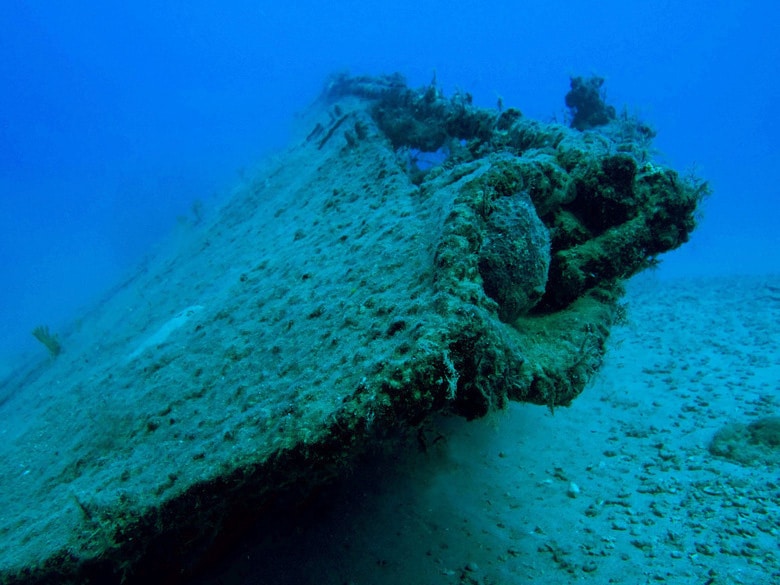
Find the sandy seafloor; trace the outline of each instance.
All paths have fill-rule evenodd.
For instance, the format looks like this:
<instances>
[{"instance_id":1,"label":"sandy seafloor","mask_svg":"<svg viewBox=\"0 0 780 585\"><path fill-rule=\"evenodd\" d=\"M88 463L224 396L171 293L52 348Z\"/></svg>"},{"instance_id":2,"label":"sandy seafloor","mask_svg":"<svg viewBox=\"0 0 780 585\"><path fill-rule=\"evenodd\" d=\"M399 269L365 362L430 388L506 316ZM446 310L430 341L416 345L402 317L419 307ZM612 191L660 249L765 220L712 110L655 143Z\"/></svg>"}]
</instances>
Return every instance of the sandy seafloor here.
<instances>
[{"instance_id":1,"label":"sandy seafloor","mask_svg":"<svg viewBox=\"0 0 780 585\"><path fill-rule=\"evenodd\" d=\"M629 283L627 323L614 329L602 371L572 406L554 411L522 403L474 422L447 418L426 430L426 447L376 457L360 466L340 483L296 509L270 516L197 583L248 584L416 584L581 583L780 584L780 466L747 466L712 456L707 447L717 431L730 422L747 422L780 413L780 276L727 277L667 280L649 272Z\"/></svg>"}]
</instances>

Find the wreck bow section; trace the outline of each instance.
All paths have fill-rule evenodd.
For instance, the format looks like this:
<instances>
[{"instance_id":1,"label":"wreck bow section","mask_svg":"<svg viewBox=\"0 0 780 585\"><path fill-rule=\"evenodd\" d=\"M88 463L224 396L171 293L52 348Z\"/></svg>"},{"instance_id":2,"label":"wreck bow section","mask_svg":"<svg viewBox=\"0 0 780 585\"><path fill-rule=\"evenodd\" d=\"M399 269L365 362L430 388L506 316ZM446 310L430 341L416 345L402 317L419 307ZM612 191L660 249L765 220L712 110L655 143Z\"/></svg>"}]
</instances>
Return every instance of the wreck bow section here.
<instances>
[{"instance_id":1,"label":"wreck bow section","mask_svg":"<svg viewBox=\"0 0 780 585\"><path fill-rule=\"evenodd\" d=\"M330 79L324 99L332 104L334 123L311 134L326 142L339 130L344 150L355 148L367 131L363 121L339 107L339 100L359 97L378 132L389 142L400 165L418 189L413 195L426 205L444 199L439 222L432 227L439 235L433 256L435 312L447 322L446 333L439 342L445 359L438 369L447 381L457 377L458 386L432 392L431 402L449 406L467 416L478 416L509 398L551 406L570 404L599 365L625 279L656 263L657 256L686 242L695 225L694 212L709 188L695 176L681 178L677 172L652 162L650 144L655 133L637 119L625 114L619 117L596 96L590 102L611 113L588 132L526 119L518 109L492 110L475 107L469 94L459 92L447 99L435 85L412 91L398 74L379 78L338 76ZM576 77L567 100L578 104L576 88L586 84ZM393 382L383 383L392 396Z\"/></svg>"},{"instance_id":2,"label":"wreck bow section","mask_svg":"<svg viewBox=\"0 0 780 585\"><path fill-rule=\"evenodd\" d=\"M0 449L0 463L7 469L30 469L24 476L5 474L0 480L0 492L8 496L0 524L0 582L54 583L143 579L166 569L173 575L186 574L216 541L259 511L274 493L314 486L340 472L353 456L389 433L417 426L433 413L446 411L476 418L512 399L554 406L570 404L599 365L625 279L651 264L657 255L683 244L694 227L694 210L707 188L649 160L644 129L631 119L613 119L604 127L583 131L528 120L517 110L478 109L466 93L446 98L436 86L410 90L398 75L378 78L338 76L331 79L319 101L302 117L307 129L297 144L269 163L181 248L153 260L81 321L81 329L62 339L63 352L45 368L25 374L13 398L0 405L10 410L36 405L22 429ZM26 454L35 452L40 463L32 467Z\"/></svg>"}]
</instances>

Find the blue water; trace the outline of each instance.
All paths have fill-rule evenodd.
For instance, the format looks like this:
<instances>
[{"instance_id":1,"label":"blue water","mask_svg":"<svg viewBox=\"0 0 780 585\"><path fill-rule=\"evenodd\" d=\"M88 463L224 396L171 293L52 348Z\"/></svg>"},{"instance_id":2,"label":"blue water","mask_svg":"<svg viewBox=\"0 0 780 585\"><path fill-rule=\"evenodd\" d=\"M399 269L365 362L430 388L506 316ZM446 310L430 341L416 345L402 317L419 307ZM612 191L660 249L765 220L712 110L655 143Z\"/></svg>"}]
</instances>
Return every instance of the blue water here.
<instances>
[{"instance_id":1,"label":"blue water","mask_svg":"<svg viewBox=\"0 0 780 585\"><path fill-rule=\"evenodd\" d=\"M683 172L692 167L711 182L716 194L706 203L703 222L689 245L665 258L660 274L677 276L689 273L779 272L778 200L780 71L780 16L774 2L665 2L567 1L513 2L435 1L246 2L30 2L3 0L0 11L0 357L39 349L29 331L44 322L55 330L73 320L82 308L130 270L156 243L177 228L177 216L188 215L195 199L212 206L258 159L285 144L295 115L316 97L328 73L345 70L355 73L402 72L413 86L430 82L434 72L447 93L459 88L472 93L477 105L493 106L499 98L532 117L562 119L569 76L595 73L607 78L607 99L619 107L625 104L656 127L661 158Z\"/></svg>"}]
</instances>

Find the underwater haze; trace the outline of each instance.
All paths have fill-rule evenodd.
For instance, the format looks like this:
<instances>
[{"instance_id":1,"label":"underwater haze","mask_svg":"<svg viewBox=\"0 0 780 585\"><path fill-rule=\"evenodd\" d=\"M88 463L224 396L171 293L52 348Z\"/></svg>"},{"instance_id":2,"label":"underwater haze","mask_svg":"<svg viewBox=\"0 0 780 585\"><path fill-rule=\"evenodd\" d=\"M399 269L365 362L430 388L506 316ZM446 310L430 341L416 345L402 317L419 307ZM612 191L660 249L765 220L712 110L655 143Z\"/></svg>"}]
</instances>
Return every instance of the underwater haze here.
<instances>
[{"instance_id":1,"label":"underwater haze","mask_svg":"<svg viewBox=\"0 0 780 585\"><path fill-rule=\"evenodd\" d=\"M688 246L664 259L663 273L776 272L780 267L777 222L778 115L778 8L772 2L476 2L460 0L445 2L100 2L37 3L8 0L0 6L0 79L3 89L0 116L0 260L1 279L0 352L6 356L35 348L30 330L41 323L59 329L138 263L154 244L176 231L197 200L208 209L265 155L285 145L296 113L316 98L328 73L403 73L412 87L428 83L434 75L448 94L457 88L470 92L478 105L493 106L499 98L534 118L562 120L569 76L597 74L605 78L608 101L637 113L659 131L656 143L662 158L679 169L693 169L710 182L715 194L705 205L704 220Z\"/></svg>"},{"instance_id":2,"label":"underwater haze","mask_svg":"<svg viewBox=\"0 0 780 585\"><path fill-rule=\"evenodd\" d=\"M425 583L745 583L767 585L780 583L780 234L780 148L780 9L768 1L399 1L283 2L216 1L42 2L2 0L0 9L0 579L4 583L58 582L310 585ZM586 113L580 89L604 89Z\"/></svg>"}]
</instances>

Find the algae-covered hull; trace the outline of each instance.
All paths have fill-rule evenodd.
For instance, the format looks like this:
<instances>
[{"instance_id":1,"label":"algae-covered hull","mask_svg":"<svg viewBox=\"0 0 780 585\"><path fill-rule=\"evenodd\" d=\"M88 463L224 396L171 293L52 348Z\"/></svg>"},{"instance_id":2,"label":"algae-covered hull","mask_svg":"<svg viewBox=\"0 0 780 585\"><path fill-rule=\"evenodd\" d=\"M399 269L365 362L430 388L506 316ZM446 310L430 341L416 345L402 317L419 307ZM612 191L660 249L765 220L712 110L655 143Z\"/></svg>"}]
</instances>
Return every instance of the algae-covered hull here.
<instances>
[{"instance_id":1,"label":"algae-covered hull","mask_svg":"<svg viewBox=\"0 0 780 585\"><path fill-rule=\"evenodd\" d=\"M0 523L0 582L105 582L187 574L225 530L259 514L269 499L290 488L306 490L336 475L356 455L385 435L418 426L436 411L479 417L513 399L554 406L570 404L598 367L625 279L686 240L703 187L645 159L634 120L615 120L610 128L587 132L526 120L517 110L493 111L474 107L466 93L446 99L436 87L409 90L400 76L361 78L333 77L323 95L305 116L308 134L234 193L230 201L174 251L159 254L80 322L78 329L61 340L63 352L42 368L21 373L4 384L4 417L16 420L0 453L6 474L0 480L4 507Z\"/></svg>"}]
</instances>

